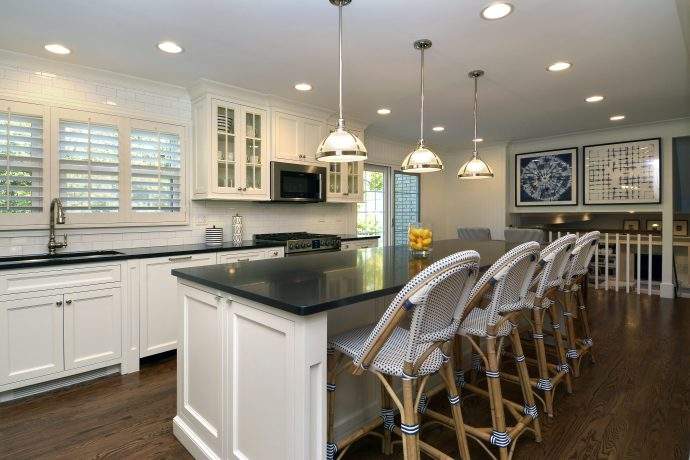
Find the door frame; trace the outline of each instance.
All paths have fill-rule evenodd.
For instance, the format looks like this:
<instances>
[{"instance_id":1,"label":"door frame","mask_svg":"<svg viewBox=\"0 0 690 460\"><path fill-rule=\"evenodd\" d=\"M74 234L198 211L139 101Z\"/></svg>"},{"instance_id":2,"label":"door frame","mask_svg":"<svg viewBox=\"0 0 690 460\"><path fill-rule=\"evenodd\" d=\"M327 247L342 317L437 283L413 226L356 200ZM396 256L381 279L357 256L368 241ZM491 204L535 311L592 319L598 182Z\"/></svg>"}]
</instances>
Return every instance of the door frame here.
<instances>
[{"instance_id":1,"label":"door frame","mask_svg":"<svg viewBox=\"0 0 690 460\"><path fill-rule=\"evenodd\" d=\"M405 172L398 168L393 168L392 173L390 178L391 184L391 209L390 228L391 240L394 244L395 240L395 209L394 205L395 201L395 176L398 174L402 175L415 176L418 178L418 189L417 212L418 219L422 220L421 219L421 178L420 174L410 173Z\"/></svg>"}]
</instances>

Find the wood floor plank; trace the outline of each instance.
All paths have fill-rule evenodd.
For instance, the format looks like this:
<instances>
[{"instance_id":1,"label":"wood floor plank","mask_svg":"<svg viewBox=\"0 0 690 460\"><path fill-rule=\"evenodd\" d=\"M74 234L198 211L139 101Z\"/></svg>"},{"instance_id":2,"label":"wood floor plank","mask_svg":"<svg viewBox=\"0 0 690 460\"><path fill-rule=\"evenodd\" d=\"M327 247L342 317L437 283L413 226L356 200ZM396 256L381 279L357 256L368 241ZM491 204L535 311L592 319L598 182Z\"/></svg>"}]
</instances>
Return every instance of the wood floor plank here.
<instances>
[{"instance_id":1,"label":"wood floor plank","mask_svg":"<svg viewBox=\"0 0 690 460\"><path fill-rule=\"evenodd\" d=\"M665 301L655 297L591 290L589 301L597 364L584 363L580 379L574 379L574 395L567 395L563 386L559 386L555 400L556 418L541 417L543 442L537 445L529 435L520 437L514 459L646 459L651 458L687 460L690 452L690 300ZM176 360L173 353L142 361L141 373L110 376L40 395L0 405L0 459L88 459L92 458L187 459L192 458L172 435L172 418L175 413ZM365 437L349 450L344 459L402 459L400 448L390 457L381 456L378 441ZM488 426L490 421L487 402L474 396L464 402L463 411L466 423ZM423 438L451 455L458 455L453 432L438 427L423 431ZM474 441L469 441L473 458L488 458ZM519 400L519 387L505 384L506 394ZM447 414L445 396L431 401Z\"/></svg>"}]
</instances>

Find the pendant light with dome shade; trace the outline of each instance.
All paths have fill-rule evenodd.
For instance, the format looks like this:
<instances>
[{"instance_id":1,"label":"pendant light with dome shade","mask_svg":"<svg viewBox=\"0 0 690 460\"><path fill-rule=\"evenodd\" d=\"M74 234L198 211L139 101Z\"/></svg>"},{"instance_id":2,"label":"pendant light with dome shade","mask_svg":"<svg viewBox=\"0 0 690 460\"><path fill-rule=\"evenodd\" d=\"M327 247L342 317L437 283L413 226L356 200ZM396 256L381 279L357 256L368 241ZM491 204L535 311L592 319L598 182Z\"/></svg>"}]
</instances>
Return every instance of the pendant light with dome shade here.
<instances>
[{"instance_id":1,"label":"pendant light with dome shade","mask_svg":"<svg viewBox=\"0 0 690 460\"><path fill-rule=\"evenodd\" d=\"M316 156L317 160L325 162L336 163L362 161L367 159L367 151L362 141L355 135L345 129L343 114L342 92L343 84L342 37L342 7L351 3L351 0L329 0L331 4L337 6L339 10L339 116L336 129L329 134L320 144L317 149Z\"/></svg>"},{"instance_id":2,"label":"pendant light with dome shade","mask_svg":"<svg viewBox=\"0 0 690 460\"><path fill-rule=\"evenodd\" d=\"M421 51L420 93L421 104L420 107L420 138L415 150L407 155L402 163L401 170L412 173L422 173L439 171L443 170L443 163L438 156L424 145L424 51L432 46L432 42L427 39L421 39L414 42L414 48Z\"/></svg>"},{"instance_id":3,"label":"pendant light with dome shade","mask_svg":"<svg viewBox=\"0 0 690 460\"><path fill-rule=\"evenodd\" d=\"M461 166L458 172L458 178L463 179L478 179L493 178L494 174L490 167L480 158L477 146L479 139L477 133L478 105L478 79L486 73L482 70L474 70L467 75L474 80L474 122L473 153L472 158Z\"/></svg>"}]
</instances>

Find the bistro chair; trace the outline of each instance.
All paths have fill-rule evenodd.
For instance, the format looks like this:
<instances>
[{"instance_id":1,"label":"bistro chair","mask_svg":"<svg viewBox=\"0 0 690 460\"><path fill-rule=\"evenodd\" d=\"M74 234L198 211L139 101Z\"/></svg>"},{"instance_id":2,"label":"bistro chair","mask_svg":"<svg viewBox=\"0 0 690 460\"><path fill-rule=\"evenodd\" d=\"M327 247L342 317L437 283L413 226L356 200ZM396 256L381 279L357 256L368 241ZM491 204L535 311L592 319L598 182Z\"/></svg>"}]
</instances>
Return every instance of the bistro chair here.
<instances>
[{"instance_id":1,"label":"bistro chair","mask_svg":"<svg viewBox=\"0 0 690 460\"><path fill-rule=\"evenodd\" d=\"M471 344L476 361L474 366L484 368L487 379L487 391L465 381L462 365L462 349L459 336L456 341L456 385L489 399L492 423L492 427L477 427L466 425L465 430L468 437L481 441L484 448L490 452L484 442L499 448L499 458L506 459L511 456L518 438L526 431L533 431L536 441L541 442L541 431L538 419L538 411L531 388L528 373L517 327L513 320L524 306L529 288L536 269L539 255L539 243L531 242L516 247L503 256L487 270L472 290L466 314L457 332ZM506 399L502 395L499 364L505 338L509 340L516 363L523 399L523 405ZM433 420L452 427L453 420L428 408L425 413ZM511 427L506 425L506 410L515 422ZM498 313L512 305L511 313L502 316ZM479 346L482 339L485 343L485 351Z\"/></svg>"},{"instance_id":2,"label":"bistro chair","mask_svg":"<svg viewBox=\"0 0 690 460\"><path fill-rule=\"evenodd\" d=\"M353 442L383 426L383 453L391 453L391 432L401 436L405 460L419 460L420 449L433 458L448 459L452 458L419 439L419 425L417 409L423 403L422 396L429 377L438 373L444 384L451 405L460 458L470 459L460 406L460 395L455 384L452 354L454 339L471 290L478 274L479 254L475 251L463 251L447 257L432 264L413 278L393 300L377 324L361 327L329 339L327 383L328 397L328 422L326 459L340 458ZM334 408L337 375L347 369L351 369L353 374L360 375L367 371L373 373L379 380L382 387L381 418L367 424L339 441L334 440ZM392 378L402 379L402 399L393 388ZM395 422L396 408L401 417L400 427ZM401 327L410 315L409 330Z\"/></svg>"},{"instance_id":3,"label":"bistro chair","mask_svg":"<svg viewBox=\"0 0 690 460\"><path fill-rule=\"evenodd\" d=\"M587 354L593 364L595 360L592 351L593 343L583 291L588 281L588 270L600 238L600 232L594 231L581 236L575 243L565 276L565 280L562 290L562 308L566 327L568 347L566 357L570 360L573 377L578 377L580 373L580 365L583 357ZM582 336L577 336L575 323L576 319L581 327Z\"/></svg>"},{"instance_id":4,"label":"bistro chair","mask_svg":"<svg viewBox=\"0 0 690 460\"><path fill-rule=\"evenodd\" d=\"M567 392L572 394L572 386L570 376L570 368L566 360L565 349L562 335L560 331L561 326L556 308L556 302L564 284L564 277L576 239L575 235L570 234L562 237L553 242L541 251L538 270L531 284L530 291L527 295L524 306L532 316L528 318L531 328L531 337L537 359L527 358L527 363L536 364L538 372L538 378L529 378L530 386L544 393L544 404L547 415L553 418L553 400L556 387L561 381L565 381ZM556 363L547 362L547 353L544 340L544 321L547 313L549 314L557 359ZM503 373L503 378L519 383L518 376ZM505 314L510 312L515 306L508 305L500 312Z\"/></svg>"},{"instance_id":5,"label":"bistro chair","mask_svg":"<svg viewBox=\"0 0 690 460\"><path fill-rule=\"evenodd\" d=\"M462 240L481 241L491 241L491 232L489 228L468 228L458 227L457 232L458 238Z\"/></svg>"}]
</instances>

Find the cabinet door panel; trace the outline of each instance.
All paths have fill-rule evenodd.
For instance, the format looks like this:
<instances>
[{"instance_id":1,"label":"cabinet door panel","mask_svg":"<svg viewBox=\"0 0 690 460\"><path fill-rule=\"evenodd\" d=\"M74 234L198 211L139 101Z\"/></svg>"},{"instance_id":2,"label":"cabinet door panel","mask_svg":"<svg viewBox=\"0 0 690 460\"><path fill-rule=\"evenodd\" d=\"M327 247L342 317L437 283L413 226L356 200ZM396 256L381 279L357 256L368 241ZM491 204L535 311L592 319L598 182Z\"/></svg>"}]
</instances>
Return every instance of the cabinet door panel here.
<instances>
[{"instance_id":1,"label":"cabinet door panel","mask_svg":"<svg viewBox=\"0 0 690 460\"><path fill-rule=\"evenodd\" d=\"M63 297L59 295L54 295L27 299L0 302L0 384L10 383L59 372L64 369L63 356L63 318L62 303Z\"/></svg>"},{"instance_id":2,"label":"cabinet door panel","mask_svg":"<svg viewBox=\"0 0 690 460\"><path fill-rule=\"evenodd\" d=\"M315 120L304 119L302 133L303 137L302 148L302 153L305 157L304 159L311 162L316 162L316 152L321 142L325 136L325 125L322 123Z\"/></svg>"},{"instance_id":3,"label":"cabinet door panel","mask_svg":"<svg viewBox=\"0 0 690 460\"><path fill-rule=\"evenodd\" d=\"M178 330L177 293L177 278L170 274L172 269L216 264L216 257L215 252L201 255L168 257L141 261L141 283L140 342L140 357L148 356L177 348Z\"/></svg>"},{"instance_id":4,"label":"cabinet door panel","mask_svg":"<svg viewBox=\"0 0 690 460\"><path fill-rule=\"evenodd\" d=\"M278 159L295 160L299 159L300 152L299 146L300 142L299 135L299 118L295 116L282 113L276 111L275 118L275 154Z\"/></svg>"},{"instance_id":5,"label":"cabinet door panel","mask_svg":"<svg viewBox=\"0 0 690 460\"><path fill-rule=\"evenodd\" d=\"M243 186L242 193L245 195L267 195L268 191L268 161L269 159L267 147L267 112L262 110L247 107L243 109L243 115L244 149L241 163L243 170Z\"/></svg>"},{"instance_id":6,"label":"cabinet door panel","mask_svg":"<svg viewBox=\"0 0 690 460\"><path fill-rule=\"evenodd\" d=\"M239 146L239 133L238 129L240 113L236 105L213 101L213 119L215 123L212 130L214 150L213 155L215 160L212 165L212 174L213 188L216 193L232 193L238 188L239 170L238 162Z\"/></svg>"},{"instance_id":7,"label":"cabinet door panel","mask_svg":"<svg viewBox=\"0 0 690 460\"><path fill-rule=\"evenodd\" d=\"M120 289L115 288L85 292L65 293L64 298L64 325L65 369L72 369L115 359L121 356L121 306Z\"/></svg>"}]
</instances>

